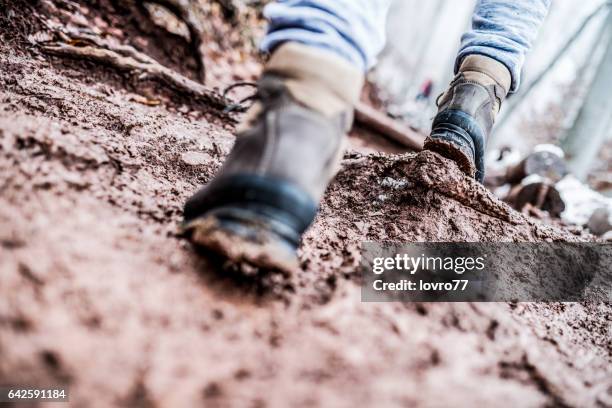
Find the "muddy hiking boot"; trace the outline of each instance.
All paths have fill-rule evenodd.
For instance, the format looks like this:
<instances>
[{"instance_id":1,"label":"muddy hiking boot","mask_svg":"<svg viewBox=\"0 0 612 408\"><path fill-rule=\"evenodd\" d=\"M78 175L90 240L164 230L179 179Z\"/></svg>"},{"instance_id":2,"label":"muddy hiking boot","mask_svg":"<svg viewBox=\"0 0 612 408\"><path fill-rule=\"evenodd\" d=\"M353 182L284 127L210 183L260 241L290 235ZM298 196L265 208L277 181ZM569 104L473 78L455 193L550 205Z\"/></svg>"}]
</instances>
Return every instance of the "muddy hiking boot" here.
<instances>
[{"instance_id":1,"label":"muddy hiking boot","mask_svg":"<svg viewBox=\"0 0 612 408\"><path fill-rule=\"evenodd\" d=\"M353 110L363 84L363 74L344 60L330 53L296 43L286 43L278 48L272 56L258 84L257 101L250 109L238 130L235 145L215 178L187 201L184 210L184 231L194 244L220 254L233 263L288 272L297 266L296 251L302 235L314 219L325 189L339 168L346 134L352 124Z\"/></svg>"},{"instance_id":2,"label":"muddy hiking boot","mask_svg":"<svg viewBox=\"0 0 612 408\"><path fill-rule=\"evenodd\" d=\"M485 145L494 123L495 118L507 94L511 84L511 78L509 70L501 63L491 58L479 55L470 55L463 59L458 73L450 85L448 90L438 98L438 112L433 122L430 136L426 138L424 148L438 153L450 159L454 160L465 173L475 178L482 183L484 179L484 159Z\"/></svg>"}]
</instances>

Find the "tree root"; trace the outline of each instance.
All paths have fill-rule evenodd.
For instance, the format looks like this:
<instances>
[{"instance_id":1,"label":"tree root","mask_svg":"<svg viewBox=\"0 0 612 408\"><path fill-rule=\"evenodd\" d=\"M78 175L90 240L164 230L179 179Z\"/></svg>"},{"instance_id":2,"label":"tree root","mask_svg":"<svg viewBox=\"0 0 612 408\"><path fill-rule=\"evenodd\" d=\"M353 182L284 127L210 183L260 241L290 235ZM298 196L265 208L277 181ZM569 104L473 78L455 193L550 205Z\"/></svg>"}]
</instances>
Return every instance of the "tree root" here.
<instances>
[{"instance_id":1,"label":"tree root","mask_svg":"<svg viewBox=\"0 0 612 408\"><path fill-rule=\"evenodd\" d=\"M138 0L139 5L143 8L145 3L156 4L165 8L173 14L186 25L190 35L190 45L196 61L198 72L198 76L201 83L205 83L206 75L206 68L204 55L204 51L202 45L204 34L201 23L193 9L193 1L187 0Z\"/></svg>"},{"instance_id":2,"label":"tree root","mask_svg":"<svg viewBox=\"0 0 612 408\"><path fill-rule=\"evenodd\" d=\"M219 110L224 110L232 103L218 93L199 83L188 78L173 70L162 65L154 59L129 45L117 44L92 35L72 32L68 34L56 31L62 40L61 42L45 42L39 44L42 50L47 53L58 56L95 61L100 62L131 73L137 73L137 79L154 79L168 86L178 93L184 94L197 101L205 103Z\"/></svg>"}]
</instances>

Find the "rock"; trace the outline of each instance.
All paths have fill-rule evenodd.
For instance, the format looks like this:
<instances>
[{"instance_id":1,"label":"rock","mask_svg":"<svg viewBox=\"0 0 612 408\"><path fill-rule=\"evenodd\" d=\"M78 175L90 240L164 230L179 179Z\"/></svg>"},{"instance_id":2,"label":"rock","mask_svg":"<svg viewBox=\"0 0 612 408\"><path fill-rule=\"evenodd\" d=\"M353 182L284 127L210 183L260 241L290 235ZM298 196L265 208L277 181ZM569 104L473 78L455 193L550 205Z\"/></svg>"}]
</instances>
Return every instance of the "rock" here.
<instances>
[{"instance_id":1,"label":"rock","mask_svg":"<svg viewBox=\"0 0 612 408\"><path fill-rule=\"evenodd\" d=\"M513 188L505 199L516 209L521 212L525 206L529 205L549 213L551 217L558 218L565 209L565 204L558 191L553 185L546 181L529 182L525 183L528 179L524 179L523 183Z\"/></svg>"},{"instance_id":2,"label":"rock","mask_svg":"<svg viewBox=\"0 0 612 408\"><path fill-rule=\"evenodd\" d=\"M203 152L190 151L182 154L180 159L186 164L192 166L202 165L212 160L211 156L207 153Z\"/></svg>"},{"instance_id":3,"label":"rock","mask_svg":"<svg viewBox=\"0 0 612 408\"><path fill-rule=\"evenodd\" d=\"M606 207L602 207L595 210L589 219L587 226L592 233L596 235L601 236L611 231L612 231L612 211Z\"/></svg>"},{"instance_id":4,"label":"rock","mask_svg":"<svg viewBox=\"0 0 612 408\"><path fill-rule=\"evenodd\" d=\"M385 177L380 183L381 186L385 187L389 187L396 190L401 188L407 185L408 181L404 179L399 179L397 180L393 178L389 177Z\"/></svg>"}]
</instances>

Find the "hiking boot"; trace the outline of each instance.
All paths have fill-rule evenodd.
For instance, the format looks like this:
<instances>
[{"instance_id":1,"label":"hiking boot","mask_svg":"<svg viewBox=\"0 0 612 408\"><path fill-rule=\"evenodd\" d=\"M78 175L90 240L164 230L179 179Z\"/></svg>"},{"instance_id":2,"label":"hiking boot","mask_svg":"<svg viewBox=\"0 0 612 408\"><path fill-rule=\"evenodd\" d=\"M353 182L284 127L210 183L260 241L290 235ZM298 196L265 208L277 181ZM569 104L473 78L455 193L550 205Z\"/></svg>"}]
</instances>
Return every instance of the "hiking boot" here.
<instances>
[{"instance_id":1,"label":"hiking boot","mask_svg":"<svg viewBox=\"0 0 612 408\"><path fill-rule=\"evenodd\" d=\"M430 136L426 138L424 148L438 153L450 159L454 160L465 173L475 178L482 183L484 179L484 159L485 145L494 123L495 118L507 94L511 84L511 75L505 65L491 58L480 55L468 55L462 62L458 73L451 83L448 90L438 98L438 112L433 122Z\"/></svg>"},{"instance_id":2,"label":"hiking boot","mask_svg":"<svg viewBox=\"0 0 612 408\"><path fill-rule=\"evenodd\" d=\"M215 178L187 201L184 210L184 231L194 244L221 254L233 263L283 271L290 271L297 266L296 251L302 235L314 219L325 189L339 168L346 133L350 128L353 118L353 107L358 99L363 82L363 74L344 60L331 53L296 43L285 43L274 52L258 84L257 101L250 109L238 130L235 145Z\"/></svg>"}]
</instances>

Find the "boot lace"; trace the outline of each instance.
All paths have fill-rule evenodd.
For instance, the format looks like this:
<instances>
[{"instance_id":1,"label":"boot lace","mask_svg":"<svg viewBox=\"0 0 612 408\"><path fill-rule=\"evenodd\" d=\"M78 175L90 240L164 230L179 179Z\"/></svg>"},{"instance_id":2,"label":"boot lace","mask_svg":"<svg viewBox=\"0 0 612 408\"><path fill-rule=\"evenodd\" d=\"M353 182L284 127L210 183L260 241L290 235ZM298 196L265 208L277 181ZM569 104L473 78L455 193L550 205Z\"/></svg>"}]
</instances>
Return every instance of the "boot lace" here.
<instances>
[{"instance_id":1,"label":"boot lace","mask_svg":"<svg viewBox=\"0 0 612 408\"><path fill-rule=\"evenodd\" d=\"M226 99L229 92L237 88L244 87L251 87L255 88L255 92L248 96L243 98L236 102L230 104L224 109L224 113L242 113L247 111L253 104L257 100L261 98L257 89L258 85L257 83L248 81L243 81L234 83L226 87L223 92L223 97Z\"/></svg>"}]
</instances>

